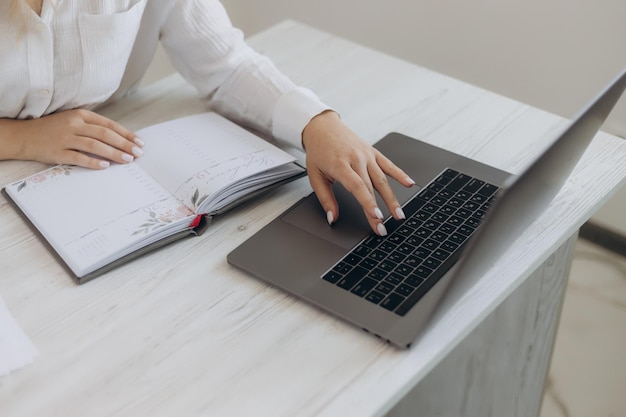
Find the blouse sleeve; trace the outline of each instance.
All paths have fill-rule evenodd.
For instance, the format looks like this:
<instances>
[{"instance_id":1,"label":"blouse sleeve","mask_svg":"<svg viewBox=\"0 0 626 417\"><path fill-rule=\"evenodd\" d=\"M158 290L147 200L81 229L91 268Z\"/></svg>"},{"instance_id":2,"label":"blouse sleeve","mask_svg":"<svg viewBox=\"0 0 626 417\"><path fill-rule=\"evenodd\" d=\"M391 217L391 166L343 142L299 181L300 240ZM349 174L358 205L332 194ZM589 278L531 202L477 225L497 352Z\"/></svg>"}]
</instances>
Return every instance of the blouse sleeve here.
<instances>
[{"instance_id":1,"label":"blouse sleeve","mask_svg":"<svg viewBox=\"0 0 626 417\"><path fill-rule=\"evenodd\" d=\"M193 85L197 88L202 96L208 99L212 108L235 121L272 136L279 142L302 149L301 138L302 131L311 118L328 109L312 91L297 86L276 68L268 58L256 52L245 43L242 32L233 27L221 3L216 0L190 0L186 1L176 1L162 28L161 41L175 68Z\"/></svg>"}]
</instances>

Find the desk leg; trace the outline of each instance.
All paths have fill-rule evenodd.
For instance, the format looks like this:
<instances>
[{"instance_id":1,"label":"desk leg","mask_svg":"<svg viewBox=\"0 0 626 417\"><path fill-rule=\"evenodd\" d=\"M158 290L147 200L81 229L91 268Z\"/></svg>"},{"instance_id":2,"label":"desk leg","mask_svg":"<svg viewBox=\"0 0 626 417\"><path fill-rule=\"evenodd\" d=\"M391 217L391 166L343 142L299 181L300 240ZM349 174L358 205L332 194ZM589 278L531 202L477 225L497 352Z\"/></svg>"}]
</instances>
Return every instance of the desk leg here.
<instances>
[{"instance_id":1,"label":"desk leg","mask_svg":"<svg viewBox=\"0 0 626 417\"><path fill-rule=\"evenodd\" d=\"M388 413L386 417L433 416L495 416L538 417L555 340L574 248L578 236L574 236L567 241L469 335L410 392Z\"/></svg>"}]
</instances>

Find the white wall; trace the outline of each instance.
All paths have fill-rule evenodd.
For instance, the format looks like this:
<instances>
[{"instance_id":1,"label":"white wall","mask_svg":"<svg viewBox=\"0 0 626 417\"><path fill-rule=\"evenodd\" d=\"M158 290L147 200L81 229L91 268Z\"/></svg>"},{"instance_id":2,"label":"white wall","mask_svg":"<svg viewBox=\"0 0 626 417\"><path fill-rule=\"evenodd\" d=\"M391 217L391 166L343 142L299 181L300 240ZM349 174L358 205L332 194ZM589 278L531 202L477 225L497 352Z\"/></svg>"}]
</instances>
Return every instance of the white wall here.
<instances>
[{"instance_id":1,"label":"white wall","mask_svg":"<svg viewBox=\"0 0 626 417\"><path fill-rule=\"evenodd\" d=\"M223 0L234 23L250 35L286 18L297 20L424 66L500 93L569 118L626 64L626 0L439 0L435 1L417 0ZM626 99L623 99L604 129L626 138Z\"/></svg>"}]
</instances>

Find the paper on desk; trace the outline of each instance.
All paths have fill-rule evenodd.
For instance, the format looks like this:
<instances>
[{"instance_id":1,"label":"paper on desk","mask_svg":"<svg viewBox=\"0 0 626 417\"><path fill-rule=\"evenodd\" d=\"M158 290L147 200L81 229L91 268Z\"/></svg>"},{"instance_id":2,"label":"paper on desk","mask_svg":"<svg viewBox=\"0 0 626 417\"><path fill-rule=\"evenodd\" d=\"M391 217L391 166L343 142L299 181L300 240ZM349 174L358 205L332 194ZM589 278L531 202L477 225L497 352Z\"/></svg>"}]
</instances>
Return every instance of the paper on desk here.
<instances>
[{"instance_id":1,"label":"paper on desk","mask_svg":"<svg viewBox=\"0 0 626 417\"><path fill-rule=\"evenodd\" d=\"M34 359L38 352L30 340L16 322L6 307L0 296L0 377L6 375L31 363Z\"/></svg>"}]
</instances>

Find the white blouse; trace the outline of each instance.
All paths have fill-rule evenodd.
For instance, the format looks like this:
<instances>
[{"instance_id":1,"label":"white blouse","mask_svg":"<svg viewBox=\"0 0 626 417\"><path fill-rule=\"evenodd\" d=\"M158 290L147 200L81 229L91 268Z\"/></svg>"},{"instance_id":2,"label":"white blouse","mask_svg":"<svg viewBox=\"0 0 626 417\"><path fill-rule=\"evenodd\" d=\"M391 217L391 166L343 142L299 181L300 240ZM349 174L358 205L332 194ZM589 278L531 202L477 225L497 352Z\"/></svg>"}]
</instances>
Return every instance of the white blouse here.
<instances>
[{"instance_id":1,"label":"white blouse","mask_svg":"<svg viewBox=\"0 0 626 417\"><path fill-rule=\"evenodd\" d=\"M26 119L39 117L59 111L76 108L94 108L102 103L120 98L137 87L150 64L160 40L176 69L206 98L213 109L242 124L247 125L272 136L285 144L301 148L301 132L310 119L328 108L310 90L295 86L288 78L278 71L269 59L255 52L245 43L241 32L233 27L221 3L213 0L44 0L41 17L23 5L24 21L22 27L9 17L9 1L0 1L0 118Z\"/></svg>"}]
</instances>

